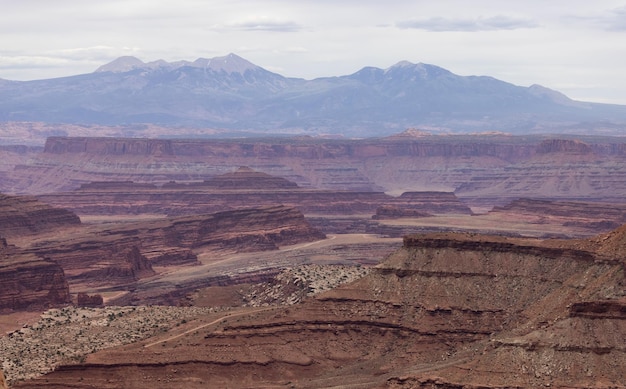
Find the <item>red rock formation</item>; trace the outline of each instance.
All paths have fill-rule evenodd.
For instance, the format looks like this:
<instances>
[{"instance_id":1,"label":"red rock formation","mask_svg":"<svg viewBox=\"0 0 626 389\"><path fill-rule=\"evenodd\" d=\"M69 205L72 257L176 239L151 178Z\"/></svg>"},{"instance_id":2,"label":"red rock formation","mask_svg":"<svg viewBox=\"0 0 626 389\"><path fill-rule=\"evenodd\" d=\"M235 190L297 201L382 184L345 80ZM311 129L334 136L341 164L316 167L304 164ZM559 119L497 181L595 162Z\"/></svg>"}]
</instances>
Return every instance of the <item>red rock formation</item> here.
<instances>
[{"instance_id":1,"label":"red rock formation","mask_svg":"<svg viewBox=\"0 0 626 389\"><path fill-rule=\"evenodd\" d=\"M80 153L108 155L173 155L172 140L152 139L126 139L104 138L68 138L52 137L47 140L44 148L44 152L53 154Z\"/></svg>"},{"instance_id":2,"label":"red rock formation","mask_svg":"<svg viewBox=\"0 0 626 389\"><path fill-rule=\"evenodd\" d=\"M136 245L115 245L113 250L109 251L109 255L101 259L86 271L83 271L78 275L74 273L70 279L74 280L80 279L95 284L97 283L111 285L129 283L145 277L151 276L155 274L151 264L146 257L142 255L139 249ZM69 263L61 257L58 262L64 267ZM100 247L98 254L102 255L102 247Z\"/></svg>"},{"instance_id":3,"label":"red rock formation","mask_svg":"<svg viewBox=\"0 0 626 389\"><path fill-rule=\"evenodd\" d=\"M100 294L93 295L89 295L85 293L78 293L76 303L77 307L100 307L104 306L103 298Z\"/></svg>"},{"instance_id":4,"label":"red rock formation","mask_svg":"<svg viewBox=\"0 0 626 389\"><path fill-rule=\"evenodd\" d=\"M536 222L540 223L547 219L551 219L551 222L559 221L566 226L579 226L586 229L594 230L598 233L608 231L617 228L626 222L626 204L607 203L597 202L565 201L555 201L540 199L526 199L524 198L513 201L507 205L494 207L489 213L501 215L502 218L509 218L514 221L517 218L523 219L536 218Z\"/></svg>"},{"instance_id":5,"label":"red rock formation","mask_svg":"<svg viewBox=\"0 0 626 389\"><path fill-rule=\"evenodd\" d=\"M43 203L35 198L30 196L11 196L0 194L0 236L12 237L44 232L60 228L80 225L80 218L69 210L59 208L55 208Z\"/></svg>"},{"instance_id":6,"label":"red rock formation","mask_svg":"<svg viewBox=\"0 0 626 389\"><path fill-rule=\"evenodd\" d=\"M619 319L623 320L626 319L626 299L619 301L614 300L602 301L592 301L580 302L572 304L570 308L570 317L580 317L600 319Z\"/></svg>"},{"instance_id":7,"label":"red rock formation","mask_svg":"<svg viewBox=\"0 0 626 389\"><path fill-rule=\"evenodd\" d=\"M375 219L386 219L409 218L419 218L424 217L433 216L433 214L427 212L412 208L406 208L390 205L385 205L377 208L376 213L372 218Z\"/></svg>"},{"instance_id":8,"label":"red rock formation","mask_svg":"<svg viewBox=\"0 0 626 389\"><path fill-rule=\"evenodd\" d=\"M421 217L432 216L432 214L463 214L468 215L473 212L465 205L451 192L442 192L426 191L424 192L406 192L388 203L378 208L373 218L376 219L395 218L410 217Z\"/></svg>"},{"instance_id":9,"label":"red rock formation","mask_svg":"<svg viewBox=\"0 0 626 389\"><path fill-rule=\"evenodd\" d=\"M45 152L18 159L14 168L0 173L0 190L42 194L76 189L82 183L101 181L130 181L163 184L171 181L200 182L231 171L238 166L249 166L258 171L285 178L302 186L334 190L373 191L393 193L411 190L434 190L453 191L466 203L485 208L504 204L519 197L535 197L618 202L626 195L626 173L618 169L626 153L626 145L622 138L580 137L581 142L564 137L560 139L548 139L544 136L466 135L431 136L402 139L323 140L302 137L294 139L162 140L110 138L49 138Z\"/></svg>"},{"instance_id":10,"label":"red rock formation","mask_svg":"<svg viewBox=\"0 0 626 389\"><path fill-rule=\"evenodd\" d=\"M56 263L48 259L43 259L34 255L25 253L14 246L8 245L5 239L0 239L0 310L16 310L31 309L55 306L70 302L69 288L62 268Z\"/></svg>"},{"instance_id":11,"label":"red rock formation","mask_svg":"<svg viewBox=\"0 0 626 389\"><path fill-rule=\"evenodd\" d=\"M380 192L370 192L330 191L295 188L289 189L262 189L260 184L249 182L246 189L234 189L230 190L218 189L202 184L168 184L153 190L132 190L113 188L105 190L82 190L38 196L42 200L58 206L65 206L82 215L110 215L152 213L172 216L206 214L230 209L247 208L251 206L269 206L279 204L294 207L306 213L341 214L373 214L379 205L394 201L392 197Z\"/></svg>"},{"instance_id":12,"label":"red rock formation","mask_svg":"<svg viewBox=\"0 0 626 389\"><path fill-rule=\"evenodd\" d=\"M626 322L624 318L624 245L616 257L603 244L613 247L625 240L626 230L620 229L611 234L590 240L544 240L450 233L416 235L405 238L403 248L390 256L363 278L288 308L258 308L193 323L168 335L133 346L103 351L90 356L84 365L66 366L42 378L28 383L29 387L60 387L82 375L94 386L145 388L165 380L170 387L259 387L288 386L313 388L349 386L367 388L530 388L545 387L568 388L626 388Z\"/></svg>"},{"instance_id":13,"label":"red rock formation","mask_svg":"<svg viewBox=\"0 0 626 389\"><path fill-rule=\"evenodd\" d=\"M592 153L592 149L590 145L578 140L558 139L549 139L540 143L537 147L537 154L560 153L564 152L569 153L578 153L583 154Z\"/></svg>"},{"instance_id":14,"label":"red rock formation","mask_svg":"<svg viewBox=\"0 0 626 389\"><path fill-rule=\"evenodd\" d=\"M234 172L226 173L200 183L183 184L179 184L172 182L164 184L162 188L171 189L185 189L190 187L194 188L201 187L230 190L237 189L241 190L246 189L266 190L287 189L297 188L297 184L281 177L274 176L264 173L256 171L247 167L240 167Z\"/></svg>"},{"instance_id":15,"label":"red rock formation","mask_svg":"<svg viewBox=\"0 0 626 389\"><path fill-rule=\"evenodd\" d=\"M529 156L534 150L535 144L522 147L511 143L512 137L492 137L487 141L469 136L462 136L455 139L449 138L426 137L409 141L405 139L397 140L390 138L382 142L378 140L365 140L356 142L348 140L332 140L321 142L317 140L295 139L285 142L276 142L260 140L190 140L176 140L113 138L51 137L47 139L44 152L52 154L75 153L85 153L105 155L125 154L130 155L142 155L158 153L181 156L253 156L257 158L296 157L316 160L329 158L352 157L372 157L390 155L404 155L416 157L433 156L454 156L491 155L507 158Z\"/></svg>"},{"instance_id":16,"label":"red rock formation","mask_svg":"<svg viewBox=\"0 0 626 389\"><path fill-rule=\"evenodd\" d=\"M76 235L70 234L64 239L48 241L28 249L38 255L51 258L62 267L71 286L84 283L94 286L99 285L108 285L129 284L141 278L155 274L150 263L146 257L142 255L139 249L140 243L137 237L132 236L120 236L112 238L98 236L87 231L77 231Z\"/></svg>"},{"instance_id":17,"label":"red rock formation","mask_svg":"<svg viewBox=\"0 0 626 389\"><path fill-rule=\"evenodd\" d=\"M272 206L221 212L213 214L160 219L116 225L96 225L68 235L62 239L40 243L29 249L34 253L54 259L63 267L71 284L110 285L128 284L155 274L152 266L185 265L197 264L197 257L191 249L202 248L224 249L243 252L269 250L275 250L280 246L323 239L324 235L309 225L298 210L283 206Z\"/></svg>"}]
</instances>

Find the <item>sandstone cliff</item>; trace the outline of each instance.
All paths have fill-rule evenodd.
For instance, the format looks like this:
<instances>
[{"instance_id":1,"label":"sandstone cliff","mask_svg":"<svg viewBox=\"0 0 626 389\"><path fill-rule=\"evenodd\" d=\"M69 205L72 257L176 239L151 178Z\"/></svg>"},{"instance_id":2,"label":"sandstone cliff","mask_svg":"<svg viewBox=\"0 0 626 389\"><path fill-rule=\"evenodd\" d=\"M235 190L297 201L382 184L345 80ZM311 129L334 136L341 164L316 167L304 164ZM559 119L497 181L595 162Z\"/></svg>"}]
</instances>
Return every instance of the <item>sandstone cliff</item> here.
<instances>
[{"instance_id":1,"label":"sandstone cliff","mask_svg":"<svg viewBox=\"0 0 626 389\"><path fill-rule=\"evenodd\" d=\"M275 250L280 246L323 239L324 235L309 225L298 210L283 205L226 211L213 214L159 219L115 225L103 225L87 226L81 230L60 239L41 241L31 246L30 251L53 259L63 267L71 285L94 286L130 284L138 280L155 274L153 266L190 265L198 264L194 249L221 249L241 252Z\"/></svg>"},{"instance_id":2,"label":"sandstone cliff","mask_svg":"<svg viewBox=\"0 0 626 389\"><path fill-rule=\"evenodd\" d=\"M434 214L472 214L470 208L464 204L451 192L430 191L406 192L396 197L381 192L341 191L318 190L298 187L295 183L283 178L256 171L245 167L241 167L233 172L219 175L209 180L187 183L168 182L159 187L149 183L119 182L94 182L82 185L75 191L38 196L44 201L73 210L83 215L104 214L132 214L149 213L166 214L170 216L209 213L219 210L247 207L251 204L258 206L281 204L298 208L302 212L328 215L377 214L374 218L410 217Z\"/></svg>"},{"instance_id":3,"label":"sandstone cliff","mask_svg":"<svg viewBox=\"0 0 626 389\"><path fill-rule=\"evenodd\" d=\"M183 184L179 184L172 182L164 184L162 188L171 189L185 189L191 187L201 187L230 190L237 189L243 190L248 189L265 190L288 189L297 188L297 184L281 177L274 176L264 173L256 171L247 167L239 167L236 171L223 174L199 183Z\"/></svg>"},{"instance_id":4,"label":"sandstone cliff","mask_svg":"<svg viewBox=\"0 0 626 389\"><path fill-rule=\"evenodd\" d=\"M482 206L502 205L518 197L555 197L571 200L611 201L622 198L626 193L624 174L614 168L626 156L626 145L621 138L599 137L571 137L484 135L451 135L443 136L424 135L417 137L350 140L326 140L307 138L277 139L179 140L104 138L49 138L44 152L36 154L8 169L0 185L0 189L37 194L72 190L84 183L99 181L131 181L164 184L170 181L185 182L210 180L218 175L232 172L237 166L248 166L254 170L288 179L300 186L334 190L401 192L414 191L453 191L463 200Z\"/></svg>"},{"instance_id":5,"label":"sandstone cliff","mask_svg":"<svg viewBox=\"0 0 626 389\"><path fill-rule=\"evenodd\" d=\"M522 219L527 219L537 223L559 222L565 226L578 226L593 230L597 233L609 231L626 223L626 204L595 202L569 201L556 201L541 199L530 199L522 198L505 205L495 207L489 212L511 220Z\"/></svg>"},{"instance_id":6,"label":"sandstone cliff","mask_svg":"<svg viewBox=\"0 0 626 389\"><path fill-rule=\"evenodd\" d=\"M333 191L295 188L263 188L260 183L246 182L247 187L228 190L220 189L201 183L182 184L172 183L166 184L161 188L142 190L129 190L129 188L121 188L115 184L105 189L106 183L98 183L99 190L93 190L91 184L79 190L38 196L41 200L59 206L64 206L82 215L122 215L147 213L172 216L195 215L255 206L269 206L279 204L294 207L306 213L341 214L374 214L377 207L388 202L394 202L393 198L381 192L371 192Z\"/></svg>"},{"instance_id":7,"label":"sandstone cliff","mask_svg":"<svg viewBox=\"0 0 626 389\"><path fill-rule=\"evenodd\" d=\"M0 238L0 311L7 310L39 309L46 307L54 306L70 302L69 288L62 268L56 263L48 259L43 259L34 255L25 253L21 249L7 244L6 240Z\"/></svg>"},{"instance_id":8,"label":"sandstone cliff","mask_svg":"<svg viewBox=\"0 0 626 389\"><path fill-rule=\"evenodd\" d=\"M80 225L80 218L69 210L52 207L30 196L11 196L0 194L0 236L11 237L45 232L65 227Z\"/></svg>"},{"instance_id":9,"label":"sandstone cliff","mask_svg":"<svg viewBox=\"0 0 626 389\"><path fill-rule=\"evenodd\" d=\"M589 154L593 153L592 147L588 144L579 140L561 139L549 139L540 143L537 147L536 151L538 154L559 153L564 153Z\"/></svg>"},{"instance_id":10,"label":"sandstone cliff","mask_svg":"<svg viewBox=\"0 0 626 389\"><path fill-rule=\"evenodd\" d=\"M144 388L166 380L168 386L181 388L273 386L311 388L351 386L362 388L530 388L545 387L568 388L624 388L626 383L623 373L626 366L626 322L624 245L626 230L622 228L610 234L587 240L546 240L449 233L416 235L405 238L403 247L360 279L288 308L257 308L198 321L174 332L131 347L101 351L89 357L86 364L63 367L41 379L29 383L30 387L57 387L76 380L77 376L87 377L92 385L106 384L110 388Z\"/></svg>"}]
</instances>

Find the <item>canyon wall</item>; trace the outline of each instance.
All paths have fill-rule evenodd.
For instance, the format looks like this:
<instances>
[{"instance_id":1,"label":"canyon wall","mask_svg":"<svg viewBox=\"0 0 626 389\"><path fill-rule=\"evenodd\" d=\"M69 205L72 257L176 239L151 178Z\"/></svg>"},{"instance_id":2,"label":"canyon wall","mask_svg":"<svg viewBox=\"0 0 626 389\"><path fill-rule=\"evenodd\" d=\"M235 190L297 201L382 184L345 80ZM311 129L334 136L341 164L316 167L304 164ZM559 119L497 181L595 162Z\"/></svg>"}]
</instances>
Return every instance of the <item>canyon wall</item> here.
<instances>
[{"instance_id":1,"label":"canyon wall","mask_svg":"<svg viewBox=\"0 0 626 389\"><path fill-rule=\"evenodd\" d=\"M85 364L64 367L23 387L59 387L81 375L95 385L105 382L111 388L144 388L165 379L171 387L292 386L306 388L353 386L364 388L531 388L544 387L563 388L580 387L591 388L626 387L623 372L626 365L626 304L624 246L626 231L626 227L588 240L541 240L470 234L442 233L407 236L402 247L361 279L321 294L300 304L282 308L260 308L195 323L168 335L129 347L101 351L89 356Z\"/></svg>"},{"instance_id":2,"label":"canyon wall","mask_svg":"<svg viewBox=\"0 0 626 389\"><path fill-rule=\"evenodd\" d=\"M298 210L284 206L256 207L203 215L158 219L114 225L92 225L58 239L39 243L28 249L35 254L51 258L60 264L66 272L70 284L76 287L131 284L138 280L155 274L153 266L193 265L198 263L194 249L213 250L229 250L236 252L275 250L280 246L323 239L325 235L309 225Z\"/></svg>"},{"instance_id":3,"label":"canyon wall","mask_svg":"<svg viewBox=\"0 0 626 389\"><path fill-rule=\"evenodd\" d=\"M0 311L9 310L39 309L70 303L69 287L62 268L53 261L29 254L14 246L7 244L6 239L0 239Z\"/></svg>"},{"instance_id":4,"label":"canyon wall","mask_svg":"<svg viewBox=\"0 0 626 389\"><path fill-rule=\"evenodd\" d=\"M217 176L211 179L198 182L185 183L169 182L159 186L147 183L121 182L95 182L81 185L78 190L38 196L43 201L61 207L66 207L82 215L94 214L101 215L150 213L155 214L180 215L192 215L213 212L220 210L243 208L253 204L259 206L280 204L297 208L305 213L333 215L368 214L378 213L378 217L399 217L418 214L471 214L470 208L465 205L451 192L406 192L396 198L381 192L369 191L335 191L301 188L291 181L244 167L240 167L236 171Z\"/></svg>"},{"instance_id":5,"label":"canyon wall","mask_svg":"<svg viewBox=\"0 0 626 389\"><path fill-rule=\"evenodd\" d=\"M549 198L614 202L626 196L626 170L621 168L626 160L626 143L621 138L599 137L572 137L485 135L411 136L407 134L377 139L344 139L288 138L191 140L163 139L81 138L50 137L43 151L26 163L15 165L13 171L5 172L7 184L12 193L28 193L39 194L72 190L85 183L99 181L130 181L162 185L174 181L180 183L201 182L232 171L240 166L247 166L257 171L292 181L301 187L362 192L384 192L396 195L413 191L438 191L453 192L467 204L481 208L505 204L518 197Z\"/></svg>"},{"instance_id":6,"label":"canyon wall","mask_svg":"<svg viewBox=\"0 0 626 389\"><path fill-rule=\"evenodd\" d=\"M482 207L505 204L519 197L550 198L612 202L626 195L626 173L614 167L623 165L626 155L626 142L620 138L580 136L575 138L564 136L558 138L538 135L523 137L492 134L493 135L399 136L377 139L326 139L306 138L184 140L168 139L79 138L50 137L42 152L4 172L6 187L0 187L13 193L42 194L76 189L82 184L99 181L129 181L162 185L174 181L179 183L200 182L230 172L240 166L247 166L257 171L284 178L306 188L359 191L377 191L395 194L413 191L440 191L453 192L466 203Z\"/></svg>"},{"instance_id":7,"label":"canyon wall","mask_svg":"<svg viewBox=\"0 0 626 389\"><path fill-rule=\"evenodd\" d=\"M80 220L77 215L65 209L52 207L30 196L9 196L0 193L0 236L9 237L21 236L27 234L34 234L56 230L60 228L69 227L80 225Z\"/></svg>"}]
</instances>

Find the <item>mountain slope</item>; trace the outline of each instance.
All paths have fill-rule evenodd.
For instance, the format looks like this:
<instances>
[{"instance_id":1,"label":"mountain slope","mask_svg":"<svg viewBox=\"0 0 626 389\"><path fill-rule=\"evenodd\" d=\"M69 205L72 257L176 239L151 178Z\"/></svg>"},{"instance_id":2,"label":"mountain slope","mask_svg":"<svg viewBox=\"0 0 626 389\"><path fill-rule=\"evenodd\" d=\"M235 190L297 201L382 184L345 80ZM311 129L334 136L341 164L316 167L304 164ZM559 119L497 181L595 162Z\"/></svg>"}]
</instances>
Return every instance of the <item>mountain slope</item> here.
<instances>
[{"instance_id":1,"label":"mountain slope","mask_svg":"<svg viewBox=\"0 0 626 389\"><path fill-rule=\"evenodd\" d=\"M626 107L573 101L558 92L536 85L526 88L483 76L459 76L437 66L403 61L386 69L367 67L351 75L310 80L287 78L259 67L234 54L221 57L168 63L162 60L146 63L134 57L122 57L100 67L93 73L55 79L20 82L3 82L0 86L0 121L34 121L107 125L127 125L139 123L150 123L169 126L201 127L265 133L335 133L354 136L386 135L410 127L423 127L453 132L489 131L524 132L572 132L579 128L586 132L610 124L618 134L626 125Z\"/></svg>"}]
</instances>

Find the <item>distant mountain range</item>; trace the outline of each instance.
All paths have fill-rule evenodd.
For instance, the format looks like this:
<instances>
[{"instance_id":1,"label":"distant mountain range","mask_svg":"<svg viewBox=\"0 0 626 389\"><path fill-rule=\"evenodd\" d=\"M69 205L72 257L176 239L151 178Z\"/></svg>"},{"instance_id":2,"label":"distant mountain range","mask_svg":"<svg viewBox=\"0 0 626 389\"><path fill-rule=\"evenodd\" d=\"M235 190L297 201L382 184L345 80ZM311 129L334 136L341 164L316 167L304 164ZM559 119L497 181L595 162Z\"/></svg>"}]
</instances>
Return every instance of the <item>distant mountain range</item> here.
<instances>
[{"instance_id":1,"label":"distant mountain range","mask_svg":"<svg viewBox=\"0 0 626 389\"><path fill-rule=\"evenodd\" d=\"M133 125L144 123L180 128L204 128L219 129L222 133L271 134L339 134L347 136L382 136L412 128L450 133L498 131L516 134L533 133L593 133L614 135L626 133L626 106L581 102L572 100L560 93L541 86L521 87L486 76L460 76L438 66L403 61L386 69L366 67L351 75L310 80L284 77L255 65L233 53L223 57L174 62L158 61L145 63L135 57L122 57L102 66L92 73L60 78L31 81L0 80L0 122L18 121L96 125Z\"/></svg>"}]
</instances>

